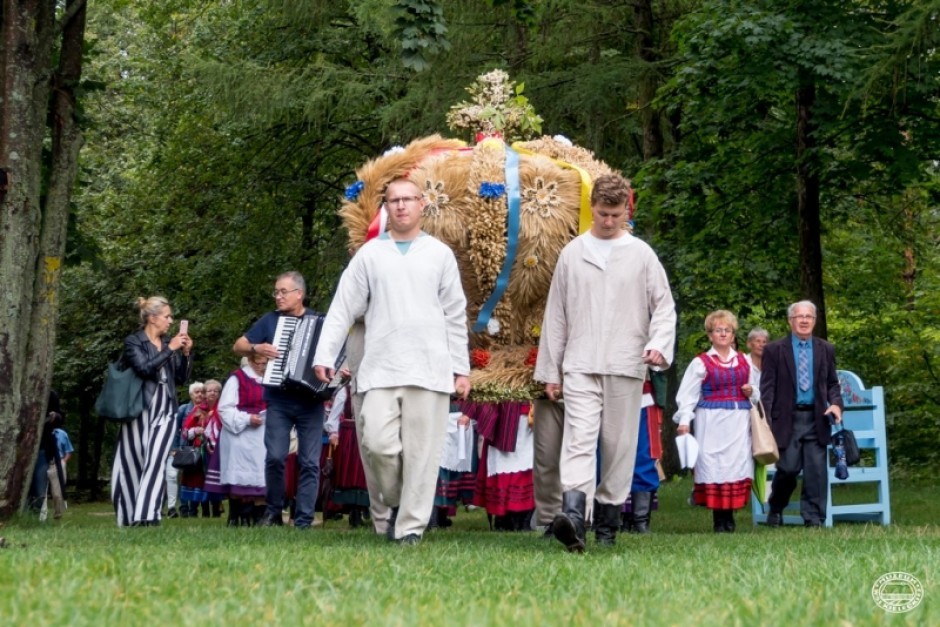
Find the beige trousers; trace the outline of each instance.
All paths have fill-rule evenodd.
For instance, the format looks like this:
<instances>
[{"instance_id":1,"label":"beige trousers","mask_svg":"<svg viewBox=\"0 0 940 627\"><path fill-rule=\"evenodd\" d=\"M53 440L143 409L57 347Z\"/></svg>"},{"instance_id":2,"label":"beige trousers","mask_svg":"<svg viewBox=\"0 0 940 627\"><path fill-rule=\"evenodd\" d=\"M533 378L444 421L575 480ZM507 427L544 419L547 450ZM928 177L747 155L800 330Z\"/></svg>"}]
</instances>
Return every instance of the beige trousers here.
<instances>
[{"instance_id":1,"label":"beige trousers","mask_svg":"<svg viewBox=\"0 0 940 627\"><path fill-rule=\"evenodd\" d=\"M364 475L366 480L370 503L370 514L375 532L380 535L385 535L391 514L390 507L382 502L378 485L371 466L367 461L367 452L363 444L364 428L361 416L361 411L364 398L364 394L354 394L352 398L352 407L355 418L359 451L363 465Z\"/></svg>"},{"instance_id":2,"label":"beige trousers","mask_svg":"<svg viewBox=\"0 0 940 627\"><path fill-rule=\"evenodd\" d=\"M411 534L422 536L431 516L438 474L448 421L449 394L411 386L372 389L366 392L361 411L362 428L362 445L366 453L365 462L370 466L378 487L381 501L390 507L399 507L395 527L395 539Z\"/></svg>"},{"instance_id":3,"label":"beige trousers","mask_svg":"<svg viewBox=\"0 0 940 627\"><path fill-rule=\"evenodd\" d=\"M534 401L533 433L534 443L534 462L533 469L535 509L534 526L544 526L550 524L556 515L562 512L562 488L559 471L559 466L564 428L564 404L543 399Z\"/></svg>"},{"instance_id":4,"label":"beige trousers","mask_svg":"<svg viewBox=\"0 0 940 627\"><path fill-rule=\"evenodd\" d=\"M54 505L54 518L61 518L65 511L66 507L66 502L64 497L55 463L53 462L47 470L47 476L49 489ZM62 465L62 483L67 481L66 467L64 463Z\"/></svg>"},{"instance_id":5,"label":"beige trousers","mask_svg":"<svg viewBox=\"0 0 940 627\"><path fill-rule=\"evenodd\" d=\"M590 518L594 500L602 504L624 504L630 491L636 456L642 393L642 380L623 376L565 373L563 387L565 420L560 463L560 477L563 491L578 490L587 495L586 519ZM600 444L601 463L600 481L596 484L598 440Z\"/></svg>"}]
</instances>

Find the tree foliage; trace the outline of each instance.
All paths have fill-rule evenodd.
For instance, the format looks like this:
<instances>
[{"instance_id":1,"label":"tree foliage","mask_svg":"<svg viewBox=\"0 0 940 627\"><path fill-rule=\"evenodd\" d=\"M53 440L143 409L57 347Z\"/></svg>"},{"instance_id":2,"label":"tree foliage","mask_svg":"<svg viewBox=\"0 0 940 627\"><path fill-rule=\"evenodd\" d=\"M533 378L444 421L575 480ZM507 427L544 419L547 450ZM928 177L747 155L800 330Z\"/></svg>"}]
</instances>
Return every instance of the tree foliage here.
<instances>
[{"instance_id":1,"label":"tree foliage","mask_svg":"<svg viewBox=\"0 0 940 627\"><path fill-rule=\"evenodd\" d=\"M666 264L680 309L679 370L705 345L700 323L708 311L721 307L738 312L744 330L761 324L780 337L786 330L784 307L800 296L795 180L799 164L819 179L823 273L830 337L837 344L840 365L888 389L893 458L911 463L936 456L922 444L939 430L927 417L937 410L938 310L937 296L937 2L747 2L727 0L638 0L628 6L614 2L483 0L337 0L172 0L158 5L122 0L98 0L91 5L87 78L105 89L85 95L88 135L69 234L69 266L64 272L55 383L79 420L83 481L105 473L109 433L90 412L106 360L136 323L130 305L136 296L162 293L171 300L177 317L191 320L198 379L223 376L236 365L230 345L267 308L272 277L290 268L306 274L313 307L324 309L348 253L336 210L357 165L397 144L447 129L446 114L479 74L500 68L521 84L547 135L563 134L634 178L639 190L637 233L654 244ZM795 94L809 76L815 89L813 147L804 157L797 157Z\"/></svg>"}]
</instances>

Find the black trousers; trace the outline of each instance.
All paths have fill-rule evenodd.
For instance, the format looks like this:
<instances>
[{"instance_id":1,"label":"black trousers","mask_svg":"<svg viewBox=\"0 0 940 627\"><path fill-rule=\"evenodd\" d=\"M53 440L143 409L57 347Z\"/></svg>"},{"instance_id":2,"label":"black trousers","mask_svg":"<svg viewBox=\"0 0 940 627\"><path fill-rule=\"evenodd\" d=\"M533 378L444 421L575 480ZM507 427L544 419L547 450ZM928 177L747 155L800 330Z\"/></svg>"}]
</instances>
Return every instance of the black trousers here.
<instances>
[{"instance_id":1,"label":"black trousers","mask_svg":"<svg viewBox=\"0 0 940 627\"><path fill-rule=\"evenodd\" d=\"M812 524L825 522L828 493L828 469L827 450L828 442L820 443L817 438L814 411L796 411L793 416L794 432L790 444L780 451L780 459L776 465L776 473L773 478L769 503L772 512L779 513L785 509L796 486L798 473L803 472L803 485L801 494L800 509L804 521Z\"/></svg>"}]
</instances>

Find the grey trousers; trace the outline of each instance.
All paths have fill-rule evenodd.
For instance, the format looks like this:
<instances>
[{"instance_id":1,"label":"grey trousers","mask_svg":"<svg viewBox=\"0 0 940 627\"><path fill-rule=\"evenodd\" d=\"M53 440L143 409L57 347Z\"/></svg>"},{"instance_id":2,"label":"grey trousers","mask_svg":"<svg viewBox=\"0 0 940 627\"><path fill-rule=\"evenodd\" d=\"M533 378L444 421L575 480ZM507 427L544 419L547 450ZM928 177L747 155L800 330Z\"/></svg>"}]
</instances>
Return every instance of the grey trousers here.
<instances>
[{"instance_id":1,"label":"grey trousers","mask_svg":"<svg viewBox=\"0 0 940 627\"><path fill-rule=\"evenodd\" d=\"M564 404L543 399L535 401L533 426L534 452L533 474L535 509L533 524L537 526L544 526L550 524L555 516L562 512L562 490L559 467L564 427Z\"/></svg>"},{"instance_id":2,"label":"grey trousers","mask_svg":"<svg viewBox=\"0 0 940 627\"><path fill-rule=\"evenodd\" d=\"M803 471L803 484L801 494L800 509L803 519L808 523L821 523L825 521L827 513L828 487L828 473L827 444L821 444L817 438L814 415L812 411L795 411L793 417L793 436L789 445L780 451L780 459L776 465L776 473L772 482L769 503L772 512L780 513L785 509L796 486L798 474Z\"/></svg>"}]
</instances>

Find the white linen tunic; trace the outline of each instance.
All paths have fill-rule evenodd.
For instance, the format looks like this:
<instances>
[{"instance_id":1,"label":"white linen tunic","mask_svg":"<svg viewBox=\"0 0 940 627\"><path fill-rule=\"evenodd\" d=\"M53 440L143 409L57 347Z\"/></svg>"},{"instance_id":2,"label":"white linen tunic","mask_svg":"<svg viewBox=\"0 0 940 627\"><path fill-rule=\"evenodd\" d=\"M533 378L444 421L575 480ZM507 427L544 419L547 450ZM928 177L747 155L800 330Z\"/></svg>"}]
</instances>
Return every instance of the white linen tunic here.
<instances>
[{"instance_id":1,"label":"white linen tunic","mask_svg":"<svg viewBox=\"0 0 940 627\"><path fill-rule=\"evenodd\" d=\"M560 383L562 373L626 376L644 380L648 366L641 360L645 350L658 350L669 365L673 358L676 318L675 307L665 271L655 253L649 245L628 233L621 235L625 240L612 248L605 263L589 243L590 233L585 233L566 245L559 257L553 276L542 327L534 379L547 383Z\"/></svg>"},{"instance_id":2,"label":"white linen tunic","mask_svg":"<svg viewBox=\"0 0 940 627\"><path fill-rule=\"evenodd\" d=\"M446 245L423 232L403 254L390 238L376 238L361 246L342 275L323 327L314 360L315 365L332 365L350 327L358 318L364 317L365 327L364 354L356 376L356 393L364 393L375 388L413 386L449 394L454 392L454 375L468 375L470 371L466 317L466 303L454 254Z\"/></svg>"}]
</instances>

